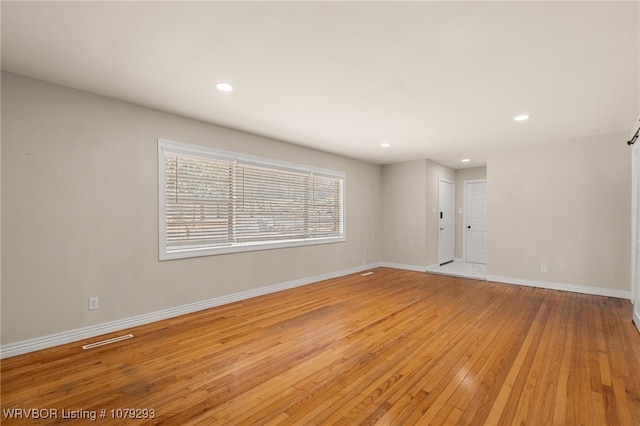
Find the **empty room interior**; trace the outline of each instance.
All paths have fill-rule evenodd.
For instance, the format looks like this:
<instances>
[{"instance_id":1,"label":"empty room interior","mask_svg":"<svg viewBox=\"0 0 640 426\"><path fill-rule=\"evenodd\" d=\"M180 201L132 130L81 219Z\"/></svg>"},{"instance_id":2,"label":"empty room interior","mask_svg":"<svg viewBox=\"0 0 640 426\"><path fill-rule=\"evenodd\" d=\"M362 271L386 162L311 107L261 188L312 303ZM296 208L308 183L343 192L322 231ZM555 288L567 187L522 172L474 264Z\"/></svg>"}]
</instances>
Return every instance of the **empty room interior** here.
<instances>
[{"instance_id":1,"label":"empty room interior","mask_svg":"<svg viewBox=\"0 0 640 426\"><path fill-rule=\"evenodd\" d=\"M640 142L640 2L359 2L1 2L0 385L3 424L110 424L467 425L640 425Z\"/></svg>"}]
</instances>

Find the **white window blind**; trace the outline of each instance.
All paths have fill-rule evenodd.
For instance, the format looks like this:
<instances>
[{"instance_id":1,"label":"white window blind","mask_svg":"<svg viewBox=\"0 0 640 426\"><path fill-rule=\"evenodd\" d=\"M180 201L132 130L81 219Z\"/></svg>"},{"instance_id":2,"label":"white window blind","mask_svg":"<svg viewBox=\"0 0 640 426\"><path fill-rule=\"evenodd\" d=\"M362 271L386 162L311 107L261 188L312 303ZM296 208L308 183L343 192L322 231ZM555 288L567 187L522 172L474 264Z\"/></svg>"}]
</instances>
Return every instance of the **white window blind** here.
<instances>
[{"instance_id":1,"label":"white window blind","mask_svg":"<svg viewBox=\"0 0 640 426\"><path fill-rule=\"evenodd\" d=\"M172 142L159 140L160 259L167 259L301 245L344 241L344 174L335 172Z\"/></svg>"}]
</instances>

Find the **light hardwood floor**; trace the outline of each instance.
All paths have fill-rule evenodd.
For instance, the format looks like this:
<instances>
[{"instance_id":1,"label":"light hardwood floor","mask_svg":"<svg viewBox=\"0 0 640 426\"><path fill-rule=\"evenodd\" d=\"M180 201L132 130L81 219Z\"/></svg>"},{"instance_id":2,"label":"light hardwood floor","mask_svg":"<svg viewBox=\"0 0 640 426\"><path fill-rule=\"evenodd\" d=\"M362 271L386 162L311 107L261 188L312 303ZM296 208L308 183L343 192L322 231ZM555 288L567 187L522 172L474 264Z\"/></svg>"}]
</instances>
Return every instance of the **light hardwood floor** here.
<instances>
[{"instance_id":1,"label":"light hardwood floor","mask_svg":"<svg viewBox=\"0 0 640 426\"><path fill-rule=\"evenodd\" d=\"M243 301L109 335L134 334L135 338L84 352L79 342L1 361L2 409L29 408L68 410L106 410L106 418L96 424L189 424L401 425L480 424L640 425L640 335L631 322L631 304L627 300L516 286L381 268L369 277L356 274ZM154 409L157 417L151 420L112 420L112 410L121 408ZM3 411L3 424L48 424L56 421L7 420ZM94 424L84 419L69 424Z\"/></svg>"}]
</instances>

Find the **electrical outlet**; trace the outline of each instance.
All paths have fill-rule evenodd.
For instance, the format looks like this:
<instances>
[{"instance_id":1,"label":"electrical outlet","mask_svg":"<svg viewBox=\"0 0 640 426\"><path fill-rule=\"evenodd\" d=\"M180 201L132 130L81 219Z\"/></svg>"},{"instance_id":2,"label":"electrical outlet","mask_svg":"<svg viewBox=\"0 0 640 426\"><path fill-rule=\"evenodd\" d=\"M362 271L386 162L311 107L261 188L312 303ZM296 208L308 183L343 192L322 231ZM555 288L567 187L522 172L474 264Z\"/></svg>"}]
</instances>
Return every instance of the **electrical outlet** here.
<instances>
[{"instance_id":1,"label":"electrical outlet","mask_svg":"<svg viewBox=\"0 0 640 426\"><path fill-rule=\"evenodd\" d=\"M547 265L542 264L540 268L542 273L544 273L548 272Z\"/></svg>"},{"instance_id":2,"label":"electrical outlet","mask_svg":"<svg viewBox=\"0 0 640 426\"><path fill-rule=\"evenodd\" d=\"M89 298L89 304L88 309L90 310L94 310L98 309L98 297L92 297L94 298Z\"/></svg>"}]
</instances>

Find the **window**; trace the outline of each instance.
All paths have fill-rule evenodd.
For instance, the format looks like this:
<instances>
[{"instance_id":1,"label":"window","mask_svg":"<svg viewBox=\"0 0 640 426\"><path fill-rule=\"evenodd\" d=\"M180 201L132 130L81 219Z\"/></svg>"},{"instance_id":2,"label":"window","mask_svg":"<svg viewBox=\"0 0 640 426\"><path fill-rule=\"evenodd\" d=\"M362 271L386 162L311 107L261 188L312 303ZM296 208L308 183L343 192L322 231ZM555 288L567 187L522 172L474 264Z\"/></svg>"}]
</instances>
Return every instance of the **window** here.
<instances>
[{"instance_id":1,"label":"window","mask_svg":"<svg viewBox=\"0 0 640 426\"><path fill-rule=\"evenodd\" d=\"M345 241L344 228L344 187L345 177L343 173L265 159L163 140L158 140L159 177L160 245L159 256L161 260L187 257Z\"/></svg>"}]
</instances>

